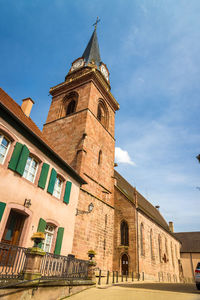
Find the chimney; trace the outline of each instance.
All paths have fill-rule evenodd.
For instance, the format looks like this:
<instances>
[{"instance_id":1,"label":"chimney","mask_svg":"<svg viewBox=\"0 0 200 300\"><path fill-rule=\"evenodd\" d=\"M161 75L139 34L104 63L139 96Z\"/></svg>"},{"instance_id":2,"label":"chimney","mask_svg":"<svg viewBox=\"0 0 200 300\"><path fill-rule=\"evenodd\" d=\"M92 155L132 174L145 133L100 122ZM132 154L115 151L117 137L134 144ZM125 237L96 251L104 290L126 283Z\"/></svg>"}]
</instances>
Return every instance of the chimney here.
<instances>
[{"instance_id":1,"label":"chimney","mask_svg":"<svg viewBox=\"0 0 200 300\"><path fill-rule=\"evenodd\" d=\"M169 230L172 232L174 232L174 225L172 221L170 221L169 224Z\"/></svg>"},{"instance_id":2,"label":"chimney","mask_svg":"<svg viewBox=\"0 0 200 300\"><path fill-rule=\"evenodd\" d=\"M22 100L22 103L21 108L25 115L28 117L30 116L31 110L34 103L34 101L30 98L26 98Z\"/></svg>"}]
</instances>

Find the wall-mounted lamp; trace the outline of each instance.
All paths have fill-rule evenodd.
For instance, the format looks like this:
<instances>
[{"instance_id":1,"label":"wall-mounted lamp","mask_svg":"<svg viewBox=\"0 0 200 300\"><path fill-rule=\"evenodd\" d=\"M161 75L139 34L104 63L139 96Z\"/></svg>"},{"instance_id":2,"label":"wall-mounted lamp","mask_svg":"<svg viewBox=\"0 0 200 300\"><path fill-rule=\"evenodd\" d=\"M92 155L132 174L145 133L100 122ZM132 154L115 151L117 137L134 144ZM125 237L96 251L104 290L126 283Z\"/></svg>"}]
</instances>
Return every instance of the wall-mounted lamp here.
<instances>
[{"instance_id":1,"label":"wall-mounted lamp","mask_svg":"<svg viewBox=\"0 0 200 300\"><path fill-rule=\"evenodd\" d=\"M25 199L24 203L24 207L29 208L30 207L32 203L31 204L31 199Z\"/></svg>"},{"instance_id":2,"label":"wall-mounted lamp","mask_svg":"<svg viewBox=\"0 0 200 300\"><path fill-rule=\"evenodd\" d=\"M94 207L93 203L90 203L88 206L88 210L86 211L81 210L77 209L76 210L76 216L82 214L87 214L91 213Z\"/></svg>"}]
</instances>

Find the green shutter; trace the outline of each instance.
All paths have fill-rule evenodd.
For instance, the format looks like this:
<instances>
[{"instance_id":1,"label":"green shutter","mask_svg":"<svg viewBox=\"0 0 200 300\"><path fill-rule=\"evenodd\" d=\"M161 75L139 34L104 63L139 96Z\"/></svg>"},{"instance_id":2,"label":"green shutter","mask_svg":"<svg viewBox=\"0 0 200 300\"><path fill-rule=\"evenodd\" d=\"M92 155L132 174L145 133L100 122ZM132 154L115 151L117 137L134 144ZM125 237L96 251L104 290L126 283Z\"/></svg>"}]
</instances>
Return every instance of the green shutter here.
<instances>
[{"instance_id":1,"label":"green shutter","mask_svg":"<svg viewBox=\"0 0 200 300\"><path fill-rule=\"evenodd\" d=\"M47 163L43 163L43 164L39 180L38 185L40 188L44 189L45 187L48 174L49 170L49 165Z\"/></svg>"},{"instance_id":2,"label":"green shutter","mask_svg":"<svg viewBox=\"0 0 200 300\"><path fill-rule=\"evenodd\" d=\"M23 145L23 146L19 160L17 164L16 171L18 173L22 176L23 175L27 160L30 152L26 145Z\"/></svg>"},{"instance_id":3,"label":"green shutter","mask_svg":"<svg viewBox=\"0 0 200 300\"><path fill-rule=\"evenodd\" d=\"M14 149L11 159L9 163L8 168L14 171L15 171L19 160L20 155L22 151L23 146L22 144L17 142Z\"/></svg>"},{"instance_id":4,"label":"green shutter","mask_svg":"<svg viewBox=\"0 0 200 300\"><path fill-rule=\"evenodd\" d=\"M47 191L51 194L53 194L54 187L57 175L57 173L53 167L51 173L51 174L48 187Z\"/></svg>"},{"instance_id":5,"label":"green shutter","mask_svg":"<svg viewBox=\"0 0 200 300\"><path fill-rule=\"evenodd\" d=\"M44 232L46 227L46 221L44 219L40 218L38 225L37 232ZM39 248L43 247L42 246L42 242L38 244Z\"/></svg>"},{"instance_id":6,"label":"green shutter","mask_svg":"<svg viewBox=\"0 0 200 300\"><path fill-rule=\"evenodd\" d=\"M67 181L65 189L64 200L63 200L67 205L69 202L70 196L72 183L68 181Z\"/></svg>"},{"instance_id":7,"label":"green shutter","mask_svg":"<svg viewBox=\"0 0 200 300\"><path fill-rule=\"evenodd\" d=\"M40 218L37 230L37 232L44 232L46 227L46 221L44 219Z\"/></svg>"},{"instance_id":8,"label":"green shutter","mask_svg":"<svg viewBox=\"0 0 200 300\"><path fill-rule=\"evenodd\" d=\"M58 229L56 243L55 247L54 254L56 254L60 255L62 243L64 231L64 228L63 227L59 227Z\"/></svg>"},{"instance_id":9,"label":"green shutter","mask_svg":"<svg viewBox=\"0 0 200 300\"><path fill-rule=\"evenodd\" d=\"M1 220L5 209L6 203L2 202L0 202L0 222Z\"/></svg>"}]
</instances>

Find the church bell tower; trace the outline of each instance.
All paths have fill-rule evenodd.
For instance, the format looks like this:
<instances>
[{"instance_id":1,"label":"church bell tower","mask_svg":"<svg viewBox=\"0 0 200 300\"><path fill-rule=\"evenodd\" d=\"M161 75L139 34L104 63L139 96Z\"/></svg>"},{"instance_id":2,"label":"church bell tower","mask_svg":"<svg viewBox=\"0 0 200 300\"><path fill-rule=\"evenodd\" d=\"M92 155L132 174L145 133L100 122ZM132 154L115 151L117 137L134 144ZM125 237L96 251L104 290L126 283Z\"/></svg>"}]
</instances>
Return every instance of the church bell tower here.
<instances>
[{"instance_id":1,"label":"church bell tower","mask_svg":"<svg viewBox=\"0 0 200 300\"><path fill-rule=\"evenodd\" d=\"M74 236L73 254L80 258L86 259L88 250L92 249L96 251L97 255L97 264L102 268L112 268L113 235L114 215L114 201L113 197L114 187L114 180L113 176L114 168L115 138L114 140L115 115L115 111L119 109L119 105L111 93L110 89L109 72L107 66L101 60L96 29L96 25L94 30L87 46L82 56L78 58L73 62L64 82L51 88L52 101L46 122L43 129L43 133L47 140L49 140L58 154L86 180L87 184L81 188L78 206L79 210L87 210L89 204L93 202L94 208L90 214L77 215Z\"/></svg>"}]
</instances>

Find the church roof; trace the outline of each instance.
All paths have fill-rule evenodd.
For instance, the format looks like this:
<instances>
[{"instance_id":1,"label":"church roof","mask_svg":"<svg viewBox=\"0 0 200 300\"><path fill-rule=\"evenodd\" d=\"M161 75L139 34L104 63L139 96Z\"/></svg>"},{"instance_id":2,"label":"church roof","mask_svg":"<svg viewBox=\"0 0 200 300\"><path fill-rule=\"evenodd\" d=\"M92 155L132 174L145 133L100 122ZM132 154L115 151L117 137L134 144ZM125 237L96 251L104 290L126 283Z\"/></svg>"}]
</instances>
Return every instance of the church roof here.
<instances>
[{"instance_id":1,"label":"church roof","mask_svg":"<svg viewBox=\"0 0 200 300\"><path fill-rule=\"evenodd\" d=\"M146 199L129 183L115 170L114 173L114 175L117 180L117 187L129 197L127 198L135 203L135 193L137 193L138 207L139 209L154 221L162 227L169 232L169 228L168 224L160 213L158 209L156 208Z\"/></svg>"},{"instance_id":2,"label":"church roof","mask_svg":"<svg viewBox=\"0 0 200 300\"><path fill-rule=\"evenodd\" d=\"M90 64L93 60L94 62L97 66L99 66L101 61L100 54L99 46L98 41L96 30L96 28L95 28L87 46L82 56L85 60L86 64Z\"/></svg>"},{"instance_id":3,"label":"church roof","mask_svg":"<svg viewBox=\"0 0 200 300\"><path fill-rule=\"evenodd\" d=\"M76 173L76 171L67 164L62 157L58 155L48 141L44 137L42 132L33 121L31 118L26 116L19 105L2 89L0 87L0 116L3 111L3 109L11 115L18 122L22 124L22 126L38 139L51 153L51 155L53 154L55 158L59 159L58 160L67 171L73 178L79 182L79 183L84 184L86 183L84 179Z\"/></svg>"},{"instance_id":4,"label":"church roof","mask_svg":"<svg viewBox=\"0 0 200 300\"><path fill-rule=\"evenodd\" d=\"M175 237L179 239L181 241L182 245L180 251L182 253L200 253L200 232L181 232L177 233L174 233Z\"/></svg>"}]
</instances>

